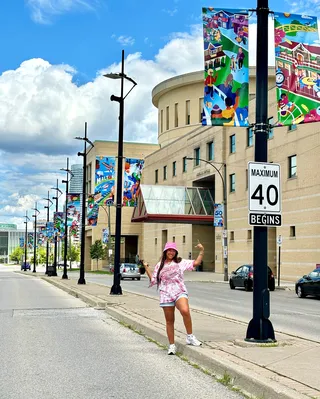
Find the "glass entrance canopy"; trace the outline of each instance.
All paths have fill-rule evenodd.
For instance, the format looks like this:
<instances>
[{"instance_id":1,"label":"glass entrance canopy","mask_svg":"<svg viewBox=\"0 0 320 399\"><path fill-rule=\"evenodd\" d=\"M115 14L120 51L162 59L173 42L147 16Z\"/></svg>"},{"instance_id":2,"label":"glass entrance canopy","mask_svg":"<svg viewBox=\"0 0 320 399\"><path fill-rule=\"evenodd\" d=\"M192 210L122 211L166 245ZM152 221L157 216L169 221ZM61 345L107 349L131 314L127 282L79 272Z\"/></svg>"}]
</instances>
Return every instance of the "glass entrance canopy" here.
<instances>
[{"instance_id":1,"label":"glass entrance canopy","mask_svg":"<svg viewBox=\"0 0 320 399\"><path fill-rule=\"evenodd\" d=\"M214 202L209 188L174 186L153 185L141 185L141 191L137 201L137 205L134 210L131 222L155 222L199 224L213 224L214 206Z\"/></svg>"}]
</instances>

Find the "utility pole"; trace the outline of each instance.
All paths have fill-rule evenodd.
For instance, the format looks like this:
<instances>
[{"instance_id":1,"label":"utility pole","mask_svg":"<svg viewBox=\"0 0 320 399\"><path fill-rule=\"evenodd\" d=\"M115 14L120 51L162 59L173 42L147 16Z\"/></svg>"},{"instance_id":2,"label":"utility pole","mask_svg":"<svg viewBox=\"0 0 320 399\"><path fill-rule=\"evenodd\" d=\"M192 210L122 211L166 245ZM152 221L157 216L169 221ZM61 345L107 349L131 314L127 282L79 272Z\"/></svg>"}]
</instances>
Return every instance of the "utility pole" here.
<instances>
[{"instance_id":1,"label":"utility pole","mask_svg":"<svg viewBox=\"0 0 320 399\"><path fill-rule=\"evenodd\" d=\"M54 234L54 256L53 269L51 273L48 273L48 275L53 276L57 276L57 234ZM62 195L62 191L59 189L58 184L59 182L57 178L57 183L56 187L52 187L51 189L56 190L56 196L52 197L56 202L55 212L58 212L58 200L61 195ZM58 197L58 193L60 194Z\"/></svg>"},{"instance_id":2,"label":"utility pole","mask_svg":"<svg viewBox=\"0 0 320 399\"><path fill-rule=\"evenodd\" d=\"M67 261L68 241L68 222L67 224L68 217L67 213L68 205L68 200L69 180L69 174L72 178L74 176L70 169L69 168L69 158L67 158L67 165L66 169L59 169L67 172L66 180L61 180L63 181L61 182L66 184L66 191L65 212L65 221L64 226L65 226L64 247L64 267L63 272L62 279L68 279L67 268Z\"/></svg>"},{"instance_id":3,"label":"utility pole","mask_svg":"<svg viewBox=\"0 0 320 399\"><path fill-rule=\"evenodd\" d=\"M249 323L246 336L246 340L261 342L275 341L275 336L272 324L269 319L270 313L270 297L268 287L268 275L267 271L268 255L268 231L266 226L254 226L253 259L253 317ZM269 13L268 0L257 0L257 42L256 65L256 113L255 136L255 162L268 162L268 133L269 129L268 116L268 19Z\"/></svg>"},{"instance_id":4,"label":"utility pole","mask_svg":"<svg viewBox=\"0 0 320 399\"><path fill-rule=\"evenodd\" d=\"M47 205L43 207L46 209L47 209L47 223L48 225L49 219L49 213L50 207L53 203L49 196L49 192L48 190L48 194L47 198L42 198L47 201ZM49 243L47 235L46 238L46 267L45 274L49 275L48 274L48 270L49 256ZM46 226L46 235L47 233L47 225ZM50 206L49 204L50 202Z\"/></svg>"},{"instance_id":5,"label":"utility pole","mask_svg":"<svg viewBox=\"0 0 320 399\"><path fill-rule=\"evenodd\" d=\"M37 215L40 213L38 209L37 208L37 201L35 204L35 208L32 209L36 212L34 213L36 214L32 215L35 219L34 224L34 256L33 269L33 273L37 272L36 271L37 250Z\"/></svg>"},{"instance_id":6,"label":"utility pole","mask_svg":"<svg viewBox=\"0 0 320 399\"><path fill-rule=\"evenodd\" d=\"M86 179L87 155L86 144L89 143L93 149L94 145L87 137L87 122L85 122L85 133L84 137L75 137L75 139L82 140L84 141L84 152L78 152L77 156L83 156L83 173L82 196L82 202L81 225L81 240L80 263L80 275L78 280L78 284L86 284L85 277L84 259L85 257L85 224L86 218L85 214L86 208Z\"/></svg>"}]
</instances>

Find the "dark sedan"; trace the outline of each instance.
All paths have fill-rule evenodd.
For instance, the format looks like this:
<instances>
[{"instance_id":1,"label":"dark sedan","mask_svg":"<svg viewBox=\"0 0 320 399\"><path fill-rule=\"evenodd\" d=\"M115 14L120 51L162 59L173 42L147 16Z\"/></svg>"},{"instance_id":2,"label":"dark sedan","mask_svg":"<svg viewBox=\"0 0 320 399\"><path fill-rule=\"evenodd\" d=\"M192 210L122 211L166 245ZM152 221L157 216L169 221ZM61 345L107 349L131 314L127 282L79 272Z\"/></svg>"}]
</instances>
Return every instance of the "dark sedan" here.
<instances>
[{"instance_id":1,"label":"dark sedan","mask_svg":"<svg viewBox=\"0 0 320 399\"><path fill-rule=\"evenodd\" d=\"M253 288L253 265L243 265L234 271L232 272L229 280L229 284L231 289L235 289L237 287L243 287L247 291L251 291ZM270 291L275 291L275 279L272 271L268 265L268 287Z\"/></svg>"},{"instance_id":2,"label":"dark sedan","mask_svg":"<svg viewBox=\"0 0 320 399\"><path fill-rule=\"evenodd\" d=\"M295 287L296 293L299 298L303 298L309 295L312 296L320 296L320 269L315 269L307 275L305 275L297 281Z\"/></svg>"}]
</instances>

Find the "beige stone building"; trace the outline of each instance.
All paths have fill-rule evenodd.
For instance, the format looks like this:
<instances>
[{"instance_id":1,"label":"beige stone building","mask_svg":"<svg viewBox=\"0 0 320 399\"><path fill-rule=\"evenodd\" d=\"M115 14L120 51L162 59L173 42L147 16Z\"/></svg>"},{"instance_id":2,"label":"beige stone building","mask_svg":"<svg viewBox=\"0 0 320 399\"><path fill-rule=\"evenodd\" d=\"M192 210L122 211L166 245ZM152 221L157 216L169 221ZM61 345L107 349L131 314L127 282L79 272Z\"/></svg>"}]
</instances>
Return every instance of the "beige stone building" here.
<instances>
[{"instance_id":1,"label":"beige stone building","mask_svg":"<svg viewBox=\"0 0 320 399\"><path fill-rule=\"evenodd\" d=\"M133 259L137 253L140 254L143 246L142 241L142 234L143 224L131 223L133 208L129 207L122 207L121 259ZM115 206L105 206L99 208L99 214L97 226L93 227L89 226L86 227L85 245L85 270L97 270L97 264L96 260L91 260L90 255L90 246L97 240L102 240L102 229L110 226L111 237L115 235L115 218L116 210ZM95 141L94 146L88 153L87 160L86 181L86 193L94 193L95 181L95 167L96 157L102 156L117 157L118 149L118 143L109 141ZM160 145L154 144L149 144L124 142L123 149L123 157L143 159L148 155L158 149ZM98 262L98 270L109 264L109 259ZM110 243L110 249L114 249L112 243ZM112 262L112 255L110 259Z\"/></svg>"},{"instance_id":2,"label":"beige stone building","mask_svg":"<svg viewBox=\"0 0 320 399\"><path fill-rule=\"evenodd\" d=\"M229 273L243 263L253 263L253 227L248 224L248 205L247 174L248 162L254 160L254 135L251 129L227 127L201 127L201 116L203 101L203 71L178 76L167 80L154 87L152 95L152 102L158 110L159 119L158 134L158 145L130 144L133 152L130 156L144 154L145 162L142 184L175 186L206 187L210 189L216 203L223 202L223 182L215 168L200 159L212 162L224 177L223 163L226 167L228 240L228 255ZM268 142L268 161L281 164L282 202L282 227L268 228L268 263L277 275L278 254L277 236L282 235L281 258L281 275L283 279L293 280L310 271L320 263L320 177L317 168L320 140L319 122L299 126L275 128L270 132ZM203 265L203 270L223 272L222 228L210 225L159 223L130 223L133 209L125 209L123 213L123 234L135 234L139 236L138 243L139 254L153 264L159 259L165 241L176 241L182 257L195 256L194 247L198 239L205 244L205 255ZM277 121L276 97L274 68L269 68L269 109L270 125ZM255 122L255 68L250 68L250 99L249 120ZM113 148L113 155L117 152L117 143L102 143L95 149L102 155L112 155L107 149ZM101 226L87 233L87 241L92 240L90 233L97 237L101 237ZM186 160L187 156L198 160ZM112 226L115 212L112 212ZM89 156L92 162L94 153ZM93 180L94 171L90 173ZM104 224L106 219L98 223Z\"/></svg>"},{"instance_id":3,"label":"beige stone building","mask_svg":"<svg viewBox=\"0 0 320 399\"><path fill-rule=\"evenodd\" d=\"M251 129L226 127L201 127L201 115L203 100L203 71L178 76L161 83L155 87L152 94L153 104L158 108L159 120L158 136L160 149L147 156L144 172L144 183L189 186L202 186L212 188L216 203L223 202L223 185L222 180L214 168L202 161L186 160L186 157L199 158L212 162L223 173L222 164L226 164L226 174L228 213L228 254L229 273L240 265L253 260L253 227L248 224L248 205L247 174L248 162L254 160L254 136ZM282 227L268 229L268 263L277 275L278 254L277 236L282 235L281 258L281 278L292 280L312 270L320 261L320 176L317 170L319 155L320 135L319 122L300 126L275 128L270 132L268 142L268 161L281 164L282 202ZM191 251L195 257L194 248L198 238L206 247L203 269L223 272L222 228L197 225L149 224L145 223L143 231L144 235L144 256L152 262L157 261L166 240L176 240L182 257L187 257ZM269 68L269 110L270 124L276 123L277 118L275 80L274 68ZM250 67L250 102L249 117L250 121L255 121L255 69Z\"/></svg>"}]
</instances>

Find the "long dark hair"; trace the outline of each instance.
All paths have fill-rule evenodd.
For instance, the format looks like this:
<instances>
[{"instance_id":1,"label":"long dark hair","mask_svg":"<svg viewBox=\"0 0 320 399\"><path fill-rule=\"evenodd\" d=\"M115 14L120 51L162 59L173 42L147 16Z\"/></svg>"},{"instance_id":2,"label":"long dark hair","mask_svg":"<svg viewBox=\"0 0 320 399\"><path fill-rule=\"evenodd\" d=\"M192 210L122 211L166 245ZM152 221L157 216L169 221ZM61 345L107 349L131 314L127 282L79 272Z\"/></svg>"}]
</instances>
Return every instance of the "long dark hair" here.
<instances>
[{"instance_id":1,"label":"long dark hair","mask_svg":"<svg viewBox=\"0 0 320 399\"><path fill-rule=\"evenodd\" d=\"M160 265L157 274L157 288L159 288L160 280L160 273L163 267L166 260L166 252L168 251L164 251L161 258L160 263ZM176 253L173 259L174 262L179 263L181 262L182 258L180 257L178 257L178 253L176 250Z\"/></svg>"}]
</instances>

